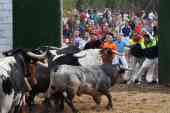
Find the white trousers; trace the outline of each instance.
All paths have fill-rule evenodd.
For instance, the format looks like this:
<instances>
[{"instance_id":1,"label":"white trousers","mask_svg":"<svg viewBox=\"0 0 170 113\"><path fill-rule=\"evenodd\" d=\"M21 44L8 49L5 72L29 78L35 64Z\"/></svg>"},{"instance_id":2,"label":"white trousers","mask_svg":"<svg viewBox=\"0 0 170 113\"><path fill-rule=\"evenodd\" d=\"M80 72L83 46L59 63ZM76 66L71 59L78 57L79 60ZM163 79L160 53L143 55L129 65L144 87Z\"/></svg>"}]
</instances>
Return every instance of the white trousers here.
<instances>
[{"instance_id":1,"label":"white trousers","mask_svg":"<svg viewBox=\"0 0 170 113\"><path fill-rule=\"evenodd\" d=\"M146 74L146 81L149 82L156 81L158 83L159 82L158 75L158 63L156 62L152 65L154 66L151 66Z\"/></svg>"},{"instance_id":2,"label":"white trousers","mask_svg":"<svg viewBox=\"0 0 170 113\"><path fill-rule=\"evenodd\" d=\"M129 55L128 58L128 66L132 68L133 70L128 72L129 80L132 80L133 76L137 73L140 68L141 67L144 60L144 59L133 57L135 56Z\"/></svg>"},{"instance_id":3,"label":"white trousers","mask_svg":"<svg viewBox=\"0 0 170 113\"><path fill-rule=\"evenodd\" d=\"M128 68L128 63L126 58L123 54L123 56L119 56L117 54L113 60L112 59L112 64L121 64L124 66L122 67ZM126 81L130 79L129 78L128 71L127 71L122 75L122 79Z\"/></svg>"},{"instance_id":4,"label":"white trousers","mask_svg":"<svg viewBox=\"0 0 170 113\"><path fill-rule=\"evenodd\" d=\"M135 82L133 81L137 80L141 81L142 75L143 75L147 72L146 80L147 78L150 83L152 79L153 81L153 77L154 79L159 78L154 76L154 74L155 76L154 71L157 70L156 68L158 64L158 58L152 59L148 59L146 58L143 63L142 65L136 74L133 76L132 81Z\"/></svg>"},{"instance_id":5,"label":"white trousers","mask_svg":"<svg viewBox=\"0 0 170 113\"><path fill-rule=\"evenodd\" d=\"M112 64L121 64L126 68L128 68L128 63L124 55L123 56L119 56L117 54L113 60L112 59Z\"/></svg>"}]
</instances>

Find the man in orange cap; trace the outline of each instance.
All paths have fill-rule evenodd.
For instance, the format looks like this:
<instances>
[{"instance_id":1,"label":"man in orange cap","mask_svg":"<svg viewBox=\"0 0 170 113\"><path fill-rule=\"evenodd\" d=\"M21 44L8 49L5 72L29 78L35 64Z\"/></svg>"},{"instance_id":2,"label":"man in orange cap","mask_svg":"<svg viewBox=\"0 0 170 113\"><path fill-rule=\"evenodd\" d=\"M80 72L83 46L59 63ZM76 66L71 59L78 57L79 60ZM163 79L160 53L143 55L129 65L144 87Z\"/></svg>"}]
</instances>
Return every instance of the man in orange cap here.
<instances>
[{"instance_id":1,"label":"man in orange cap","mask_svg":"<svg viewBox=\"0 0 170 113\"><path fill-rule=\"evenodd\" d=\"M116 45L112 42L112 40L113 42L112 35L108 34L108 36L107 34L103 44L101 44L102 52L103 52L102 55L102 59L104 64L109 64L107 63L112 64L113 59L115 58L115 54L117 54L116 49L117 49ZM107 53L108 54L105 53L106 51ZM109 55L108 53L109 51Z\"/></svg>"},{"instance_id":2,"label":"man in orange cap","mask_svg":"<svg viewBox=\"0 0 170 113\"><path fill-rule=\"evenodd\" d=\"M113 43L113 40L112 35L108 34L107 33L105 40L104 39L105 42L100 46L103 48L108 48L112 49L113 54L116 53L117 46Z\"/></svg>"}]
</instances>

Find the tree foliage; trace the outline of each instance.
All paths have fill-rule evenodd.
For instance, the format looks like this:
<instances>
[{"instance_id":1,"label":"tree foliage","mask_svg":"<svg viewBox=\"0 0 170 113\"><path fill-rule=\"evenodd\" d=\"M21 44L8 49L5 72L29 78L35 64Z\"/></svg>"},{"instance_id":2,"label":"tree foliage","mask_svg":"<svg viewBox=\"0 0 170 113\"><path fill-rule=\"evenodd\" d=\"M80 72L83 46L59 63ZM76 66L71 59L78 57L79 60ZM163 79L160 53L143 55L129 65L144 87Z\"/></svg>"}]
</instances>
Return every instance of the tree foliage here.
<instances>
[{"instance_id":1,"label":"tree foliage","mask_svg":"<svg viewBox=\"0 0 170 113\"><path fill-rule=\"evenodd\" d=\"M76 4L76 8L80 9L91 8L106 8L104 7L120 10L132 10L136 11L139 10L143 9L141 10L146 10L148 11L153 10L158 12L159 11L158 7L159 9L159 0L75 0Z\"/></svg>"}]
</instances>

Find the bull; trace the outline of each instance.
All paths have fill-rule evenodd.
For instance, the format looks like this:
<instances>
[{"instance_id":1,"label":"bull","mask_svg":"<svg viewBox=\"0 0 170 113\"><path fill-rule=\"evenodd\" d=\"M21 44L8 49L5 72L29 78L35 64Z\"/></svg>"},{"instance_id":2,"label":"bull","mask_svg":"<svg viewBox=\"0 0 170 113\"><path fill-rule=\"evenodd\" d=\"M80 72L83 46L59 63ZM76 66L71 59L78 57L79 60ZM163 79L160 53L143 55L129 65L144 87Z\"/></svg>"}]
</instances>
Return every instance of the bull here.
<instances>
[{"instance_id":1,"label":"bull","mask_svg":"<svg viewBox=\"0 0 170 113\"><path fill-rule=\"evenodd\" d=\"M43 63L35 63L33 66L35 69L32 74L32 76L34 72L37 80L37 84L36 85L32 85L32 88L31 95L28 101L30 105L33 99L34 99L35 95L41 92L45 92L49 84L49 73L53 67L57 66L55 65L60 65L64 64L78 66L84 66L91 65L102 64L102 60L105 59L104 61L107 63L112 62L112 53L110 49L100 50L102 49L94 49L84 50L79 52L79 50L73 46L69 47L60 49L56 49L53 47L51 51L51 46L46 55L46 57L48 60L48 65L44 65ZM59 108L63 108L62 104ZM61 99L61 103L63 103L62 101ZM70 51L71 50L73 51ZM34 66L35 65L37 66Z\"/></svg>"},{"instance_id":2,"label":"bull","mask_svg":"<svg viewBox=\"0 0 170 113\"><path fill-rule=\"evenodd\" d=\"M50 79L49 72L49 66L48 66L50 63L50 67L54 65L54 64L59 65L63 64L74 65L81 65L78 63L78 59L79 57L73 55L73 53L81 52L80 51L80 50L74 46L70 46L66 48L60 48L49 46L41 46L36 49L32 49L31 52L33 53L28 53L32 56L37 59L44 59L40 61L34 60L28 67L29 70L31 75L28 79L29 83L30 83L31 91L29 92L30 96L27 98L27 102L29 106L31 106L34 98L36 94L40 93L44 93L48 88ZM11 56L12 54L13 53L9 51L3 54L6 56ZM49 59L48 63L46 62L45 62L47 58ZM43 54L44 55L39 55L39 54Z\"/></svg>"},{"instance_id":3,"label":"bull","mask_svg":"<svg viewBox=\"0 0 170 113\"><path fill-rule=\"evenodd\" d=\"M32 56L32 53L29 51L21 49L14 49L3 53L4 55L9 57L1 58L0 61L0 113L10 113L8 112L14 113L12 112L17 112L22 98L24 92L28 90L30 90L29 84L26 78L30 74L28 70L28 65L33 59L40 60L41 60L43 55L40 55ZM39 57L39 59L36 58ZM25 86L27 87L22 87Z\"/></svg>"},{"instance_id":4,"label":"bull","mask_svg":"<svg viewBox=\"0 0 170 113\"><path fill-rule=\"evenodd\" d=\"M58 94L63 95L63 97L66 102L71 108L73 112L73 113L77 113L79 112L76 108L73 103L73 99L76 94L80 96L82 94L86 94L91 95L96 103L96 110L99 111L100 109L101 96L104 95L108 98L108 103L107 107L108 109L112 109L112 99L110 92L110 88L115 84L117 79L126 71L124 70L129 70L124 68L119 65L105 64L101 65L95 65L86 67L80 66L62 65L58 65L52 68L50 72L50 83L48 91L48 97L55 96L53 95Z\"/></svg>"},{"instance_id":5,"label":"bull","mask_svg":"<svg viewBox=\"0 0 170 113\"><path fill-rule=\"evenodd\" d=\"M62 48L60 52L57 50L49 50L47 55L46 56L49 60L48 59L48 63L40 62L36 62L31 65L30 64L31 71L31 75L32 79L30 79L32 89L30 93L30 95L27 101L30 106L36 94L40 93L44 93L48 88L50 79L50 75L49 73L51 69L52 68L57 65L61 65L64 64L77 66L84 65L82 66L91 65L101 64L102 63L102 59L100 53L100 49L92 49L79 52L74 54L69 53L66 51L63 52ZM40 53L34 51L35 54ZM62 53L66 52L65 53L65 54ZM58 56L57 54L58 52ZM37 82L34 82L35 81Z\"/></svg>"}]
</instances>

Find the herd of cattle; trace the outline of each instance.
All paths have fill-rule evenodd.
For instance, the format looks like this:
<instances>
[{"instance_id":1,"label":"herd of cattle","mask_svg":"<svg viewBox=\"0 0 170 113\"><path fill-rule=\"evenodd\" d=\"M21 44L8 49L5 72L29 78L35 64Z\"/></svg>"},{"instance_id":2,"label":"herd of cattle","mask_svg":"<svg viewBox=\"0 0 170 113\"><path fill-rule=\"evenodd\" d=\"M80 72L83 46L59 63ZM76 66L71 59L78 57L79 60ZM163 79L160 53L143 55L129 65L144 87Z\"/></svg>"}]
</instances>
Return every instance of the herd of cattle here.
<instances>
[{"instance_id":1,"label":"herd of cattle","mask_svg":"<svg viewBox=\"0 0 170 113\"><path fill-rule=\"evenodd\" d=\"M133 69L125 68L120 64L114 64L114 65L110 62L103 63L104 60L111 59L112 53L110 49L94 49L80 50L73 46L69 46L65 48L59 48L49 46L39 47L35 49L30 50L24 49L14 49L7 51L3 53L4 57L0 59L0 113L18 113L24 101L30 106L33 102L35 96L40 93L43 93L46 98L46 102L55 101L56 105L56 111L59 112L63 111L64 107L64 101L68 104L74 113L79 113L73 102L74 96L77 95L87 94L93 97L96 104L96 110L99 111L100 109L101 96L104 95L108 98L108 103L107 108L112 109L112 99L110 92L110 88L116 83L117 79L121 79L126 71L131 71ZM132 55L136 57L146 57L153 58L158 57L157 52L157 47L152 48L148 50L141 50L134 46L130 50ZM29 93L26 97L24 96Z\"/></svg>"}]
</instances>

